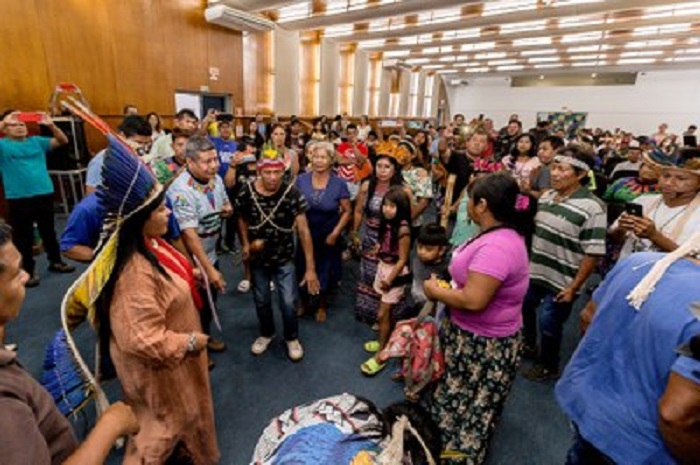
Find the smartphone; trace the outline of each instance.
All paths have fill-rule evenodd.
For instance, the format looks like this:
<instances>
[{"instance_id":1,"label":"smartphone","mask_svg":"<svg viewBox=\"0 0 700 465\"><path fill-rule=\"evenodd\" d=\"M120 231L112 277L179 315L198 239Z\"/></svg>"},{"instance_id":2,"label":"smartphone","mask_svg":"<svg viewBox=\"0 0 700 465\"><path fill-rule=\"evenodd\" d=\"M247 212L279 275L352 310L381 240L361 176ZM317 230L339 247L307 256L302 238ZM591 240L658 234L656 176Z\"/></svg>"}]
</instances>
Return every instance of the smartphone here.
<instances>
[{"instance_id":1,"label":"smartphone","mask_svg":"<svg viewBox=\"0 0 700 465\"><path fill-rule=\"evenodd\" d=\"M639 217L643 217L643 212L642 205L634 203L626 203L625 206L625 211L627 214Z\"/></svg>"},{"instance_id":2,"label":"smartphone","mask_svg":"<svg viewBox=\"0 0 700 465\"><path fill-rule=\"evenodd\" d=\"M29 123L36 123L40 122L43 118L43 114L36 112L23 112L18 115L18 119L20 122Z\"/></svg>"}]
</instances>

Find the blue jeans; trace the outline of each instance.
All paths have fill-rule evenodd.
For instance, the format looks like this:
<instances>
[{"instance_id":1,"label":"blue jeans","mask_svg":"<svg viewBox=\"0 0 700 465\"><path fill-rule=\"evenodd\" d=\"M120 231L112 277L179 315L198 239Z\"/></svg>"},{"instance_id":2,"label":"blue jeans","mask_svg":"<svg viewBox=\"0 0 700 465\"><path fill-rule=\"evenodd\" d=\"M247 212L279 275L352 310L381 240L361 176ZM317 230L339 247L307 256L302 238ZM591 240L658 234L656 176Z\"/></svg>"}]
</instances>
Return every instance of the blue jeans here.
<instances>
[{"instance_id":1,"label":"blue jeans","mask_svg":"<svg viewBox=\"0 0 700 465\"><path fill-rule=\"evenodd\" d=\"M295 310L297 283L293 261L286 264L274 267L269 267L251 264L251 278L253 293L259 325L260 335L264 337L272 337L275 333L275 326L272 305L272 293L270 289L270 282L274 282L278 296L278 302L282 313L285 341L293 340L298 338L298 322Z\"/></svg>"},{"instance_id":2,"label":"blue jeans","mask_svg":"<svg viewBox=\"0 0 700 465\"><path fill-rule=\"evenodd\" d=\"M554 372L559 369L559 355L562 339L563 327L571 312L574 302L563 303L555 302L556 292L537 284L531 282L523 304L524 333L526 346L535 347L537 340L537 326L539 326L540 338L540 349L538 362ZM539 308L539 319L536 317Z\"/></svg>"}]
</instances>

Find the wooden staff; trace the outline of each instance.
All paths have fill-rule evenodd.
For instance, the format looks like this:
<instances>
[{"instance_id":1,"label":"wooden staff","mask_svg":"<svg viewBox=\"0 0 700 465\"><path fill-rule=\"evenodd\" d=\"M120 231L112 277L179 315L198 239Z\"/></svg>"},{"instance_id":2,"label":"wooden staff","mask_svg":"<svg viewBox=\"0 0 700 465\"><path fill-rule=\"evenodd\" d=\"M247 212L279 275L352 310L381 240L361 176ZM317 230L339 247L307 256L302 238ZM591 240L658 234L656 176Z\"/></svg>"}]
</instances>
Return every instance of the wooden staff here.
<instances>
[{"instance_id":1,"label":"wooden staff","mask_svg":"<svg viewBox=\"0 0 700 465\"><path fill-rule=\"evenodd\" d=\"M452 204L452 200L456 178L456 174L450 174L447 179L447 184L444 203L443 212L441 218L440 225L447 228L450 211Z\"/></svg>"}]
</instances>

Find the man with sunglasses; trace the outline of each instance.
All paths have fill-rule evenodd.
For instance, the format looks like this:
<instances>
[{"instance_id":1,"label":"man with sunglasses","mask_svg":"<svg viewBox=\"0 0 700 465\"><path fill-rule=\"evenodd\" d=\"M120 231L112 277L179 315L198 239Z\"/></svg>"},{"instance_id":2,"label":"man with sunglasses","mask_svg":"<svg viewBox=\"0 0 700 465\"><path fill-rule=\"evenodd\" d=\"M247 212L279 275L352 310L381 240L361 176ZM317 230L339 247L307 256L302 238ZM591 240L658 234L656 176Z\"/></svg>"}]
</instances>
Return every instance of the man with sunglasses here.
<instances>
[{"instance_id":1,"label":"man with sunglasses","mask_svg":"<svg viewBox=\"0 0 700 465\"><path fill-rule=\"evenodd\" d=\"M34 226L36 222L48 259L50 272L71 273L75 269L62 261L54 226L53 183L49 175L46 160L47 155L54 149L69 142L68 138L46 113L24 113L10 110L4 113L0 119L0 132L4 132L6 137L0 140L0 173L4 187L9 210L10 224L15 232L15 243L22 256L23 267L30 277L25 284L26 288L39 285L39 277L34 273L35 263L32 251ZM26 121L34 121L49 128L53 137L28 136Z\"/></svg>"},{"instance_id":2,"label":"man with sunglasses","mask_svg":"<svg viewBox=\"0 0 700 465\"><path fill-rule=\"evenodd\" d=\"M152 140L151 138L152 132L152 128L145 118L137 115L132 115L126 117L117 129L119 133L142 158L150 152ZM87 170L85 193L87 195L95 191L101 182L101 172L107 148L101 151L90 160Z\"/></svg>"}]
</instances>

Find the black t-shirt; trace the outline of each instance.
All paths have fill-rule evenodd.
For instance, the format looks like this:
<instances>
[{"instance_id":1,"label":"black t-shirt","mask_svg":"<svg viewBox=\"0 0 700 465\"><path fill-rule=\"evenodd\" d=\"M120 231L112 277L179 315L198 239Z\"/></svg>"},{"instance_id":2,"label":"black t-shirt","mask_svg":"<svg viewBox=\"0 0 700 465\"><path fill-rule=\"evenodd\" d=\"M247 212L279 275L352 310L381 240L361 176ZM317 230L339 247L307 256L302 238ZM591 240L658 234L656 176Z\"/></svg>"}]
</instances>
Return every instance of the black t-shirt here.
<instances>
[{"instance_id":1,"label":"black t-shirt","mask_svg":"<svg viewBox=\"0 0 700 465\"><path fill-rule=\"evenodd\" d=\"M308 208L308 204L303 196L295 186L283 183L275 194L269 196L265 196L256 191L254 183L248 183L240 189L235 200L235 207L237 211L248 223L248 238L251 245L250 257L251 263L260 266L276 267L287 263L294 258L294 246L293 227L297 216L304 213ZM253 251L253 242L259 239L264 240L263 250Z\"/></svg>"},{"instance_id":2,"label":"black t-shirt","mask_svg":"<svg viewBox=\"0 0 700 465\"><path fill-rule=\"evenodd\" d=\"M468 184L472 169L471 163L465 152L459 151L453 151L450 156L450 158L446 168L449 174L455 174L456 177L452 202L456 201L462 191Z\"/></svg>"}]
</instances>

